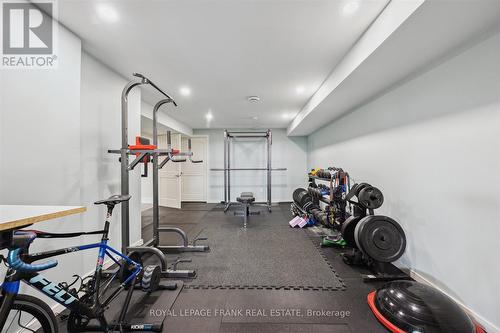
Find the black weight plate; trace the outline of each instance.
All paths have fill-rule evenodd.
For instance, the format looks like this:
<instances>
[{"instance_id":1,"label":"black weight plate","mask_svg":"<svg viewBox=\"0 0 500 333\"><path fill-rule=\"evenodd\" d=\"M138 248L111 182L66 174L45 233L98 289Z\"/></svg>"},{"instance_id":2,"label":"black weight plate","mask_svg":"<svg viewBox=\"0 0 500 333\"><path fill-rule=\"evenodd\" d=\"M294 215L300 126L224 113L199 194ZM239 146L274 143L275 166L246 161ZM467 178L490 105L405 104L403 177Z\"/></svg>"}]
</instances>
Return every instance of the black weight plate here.
<instances>
[{"instance_id":1,"label":"black weight plate","mask_svg":"<svg viewBox=\"0 0 500 333\"><path fill-rule=\"evenodd\" d=\"M306 210L310 209L313 204L312 199L312 197L307 193L302 196L300 201L299 203L301 207L305 210Z\"/></svg>"},{"instance_id":2,"label":"black weight plate","mask_svg":"<svg viewBox=\"0 0 500 333\"><path fill-rule=\"evenodd\" d=\"M298 205L300 202L300 200L303 195L307 193L307 190L306 190L302 188L297 188L293 193L293 199Z\"/></svg>"},{"instance_id":3,"label":"black weight plate","mask_svg":"<svg viewBox=\"0 0 500 333\"><path fill-rule=\"evenodd\" d=\"M368 256L377 261L382 262L392 262L400 258L404 253L406 245L406 239L404 231L398 223L389 217L380 215L371 215L362 218L355 228L354 235L355 241L359 249Z\"/></svg>"},{"instance_id":4,"label":"black weight plate","mask_svg":"<svg viewBox=\"0 0 500 333\"><path fill-rule=\"evenodd\" d=\"M302 206L304 206L305 203L311 200L311 198L310 194L306 192L307 193L305 193L299 197L301 198L300 199L299 204Z\"/></svg>"},{"instance_id":5,"label":"black weight plate","mask_svg":"<svg viewBox=\"0 0 500 333\"><path fill-rule=\"evenodd\" d=\"M356 226L362 218L363 217L359 217L351 216L350 217L346 219L342 225L341 230L342 236L343 238L346 242L348 246L353 248L357 248L357 245L355 240L355 236L354 234Z\"/></svg>"},{"instance_id":6,"label":"black weight plate","mask_svg":"<svg viewBox=\"0 0 500 333\"><path fill-rule=\"evenodd\" d=\"M356 186L355 190L356 196L358 196L360 191L364 188L368 186L372 186L370 184L366 183L358 183L360 184L356 184Z\"/></svg>"},{"instance_id":7,"label":"black weight plate","mask_svg":"<svg viewBox=\"0 0 500 333\"><path fill-rule=\"evenodd\" d=\"M359 191L357 196L358 198L358 202L364 207L368 209L377 209L381 207L384 201L383 193L377 188L369 185L364 187Z\"/></svg>"}]
</instances>

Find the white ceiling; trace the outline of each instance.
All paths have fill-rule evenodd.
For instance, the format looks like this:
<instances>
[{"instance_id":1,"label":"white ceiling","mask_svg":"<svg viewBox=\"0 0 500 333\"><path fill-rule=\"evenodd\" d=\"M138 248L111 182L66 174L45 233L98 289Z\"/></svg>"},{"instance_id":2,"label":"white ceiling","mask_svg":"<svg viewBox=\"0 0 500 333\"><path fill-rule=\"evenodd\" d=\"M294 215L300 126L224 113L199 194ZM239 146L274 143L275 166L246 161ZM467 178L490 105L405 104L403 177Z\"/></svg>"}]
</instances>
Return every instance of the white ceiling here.
<instances>
[{"instance_id":1,"label":"white ceiling","mask_svg":"<svg viewBox=\"0 0 500 333\"><path fill-rule=\"evenodd\" d=\"M330 91L314 109L306 115L301 117L304 112L288 127L288 134L300 136L309 134L349 112L426 71L462 51L500 29L500 0L483 0L481 1L426 1L412 13L408 19L376 48L358 67L351 71L347 77ZM392 4L387 7L385 13L391 9Z\"/></svg>"},{"instance_id":2,"label":"white ceiling","mask_svg":"<svg viewBox=\"0 0 500 333\"><path fill-rule=\"evenodd\" d=\"M214 118L209 126L213 128L236 127L286 127L293 117L304 105L370 24L384 8L389 0L175 0L170 1L136 0L106 1L102 0L59 0L59 21L82 38L85 49L122 75L129 77L132 72L143 72L178 101L179 107L166 112L193 128L207 128L205 115L210 109ZM116 22L107 22L98 17L96 8L103 3L116 12ZM160 97L150 91L144 91L144 99L153 105ZM345 14L346 4L359 1L359 8L352 14ZM189 97L180 96L179 88L186 85L192 90ZM252 104L245 100L250 95L261 96L261 103ZM302 94L296 92L298 85L305 88Z\"/></svg>"}]
</instances>

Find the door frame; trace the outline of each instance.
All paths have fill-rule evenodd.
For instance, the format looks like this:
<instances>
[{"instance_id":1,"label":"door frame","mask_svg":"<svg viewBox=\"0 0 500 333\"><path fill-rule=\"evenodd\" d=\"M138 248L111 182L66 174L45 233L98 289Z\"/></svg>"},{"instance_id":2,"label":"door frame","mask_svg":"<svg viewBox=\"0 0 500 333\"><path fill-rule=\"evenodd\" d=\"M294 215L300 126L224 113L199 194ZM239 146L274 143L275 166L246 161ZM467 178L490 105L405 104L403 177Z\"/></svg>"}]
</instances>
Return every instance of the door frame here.
<instances>
[{"instance_id":1,"label":"door frame","mask_svg":"<svg viewBox=\"0 0 500 333\"><path fill-rule=\"evenodd\" d=\"M204 183L206 196L205 201L206 203L210 203L209 196L209 164L210 160L209 158L210 154L209 135L203 135L199 134L201 135L196 135L186 136L188 135L184 136L188 138L205 138L206 140L206 151L205 170L204 169L205 177L205 185ZM182 203L182 180L181 178L181 205ZM192 157L196 160L198 157L195 155ZM183 163L181 163L181 171L182 173ZM182 136L181 138L181 147L182 145ZM191 162L186 162L189 163Z\"/></svg>"}]
</instances>

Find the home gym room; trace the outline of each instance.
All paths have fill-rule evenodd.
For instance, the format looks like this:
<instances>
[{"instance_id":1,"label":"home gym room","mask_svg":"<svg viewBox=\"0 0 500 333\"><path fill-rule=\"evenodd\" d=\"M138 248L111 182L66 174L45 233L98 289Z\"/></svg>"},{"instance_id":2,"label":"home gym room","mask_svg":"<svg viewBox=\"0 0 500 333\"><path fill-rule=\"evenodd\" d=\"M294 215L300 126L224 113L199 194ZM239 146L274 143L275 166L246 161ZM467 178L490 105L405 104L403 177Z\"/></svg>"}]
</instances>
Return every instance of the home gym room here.
<instances>
[{"instance_id":1,"label":"home gym room","mask_svg":"<svg viewBox=\"0 0 500 333\"><path fill-rule=\"evenodd\" d=\"M499 195L500 175L500 0L51 0L27 1L1 0L0 135L0 256L1 265L0 332L287 332L500 333Z\"/></svg>"}]
</instances>

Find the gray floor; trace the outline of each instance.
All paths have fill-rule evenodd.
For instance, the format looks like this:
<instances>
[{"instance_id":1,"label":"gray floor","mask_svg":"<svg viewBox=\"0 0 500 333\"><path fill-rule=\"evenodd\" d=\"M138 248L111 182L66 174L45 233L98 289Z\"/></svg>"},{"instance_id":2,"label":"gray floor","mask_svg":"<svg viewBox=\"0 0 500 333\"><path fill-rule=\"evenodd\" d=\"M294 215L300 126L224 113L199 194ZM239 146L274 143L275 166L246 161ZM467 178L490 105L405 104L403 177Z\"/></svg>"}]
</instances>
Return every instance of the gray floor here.
<instances>
[{"instance_id":1,"label":"gray floor","mask_svg":"<svg viewBox=\"0 0 500 333\"><path fill-rule=\"evenodd\" d=\"M198 270L199 277L191 281L187 280L183 289L165 320L164 332L310 332L352 333L367 332L387 332L374 318L366 303L367 294L381 284L366 284L361 281L360 274L368 271L345 265L340 258L341 250L319 247L320 237L315 234L287 227L287 223L291 217L288 204L279 204L270 214L261 206L252 209L261 211L261 216L251 216L246 230L242 230L242 218L234 216L232 212L224 213L221 209L203 210L203 204L186 204L181 211L165 208L161 208L161 224L173 224L175 219L178 226L189 228L191 238L200 234L210 236L208 243L212 249L210 253L188 253L181 256L193 258L193 263L183 266ZM243 280L266 281L273 277L277 279L267 286L282 286L278 280L285 281L295 288L240 288L232 288ZM314 284L336 286L340 281L342 288L325 291L319 288L307 289ZM300 313L278 316L271 311L299 309ZM218 272L211 264L224 262L216 257L229 258ZM229 288L215 284L221 277L233 286ZM301 254L294 259L289 255L291 247ZM200 219L199 211L206 211ZM305 273L296 268L307 268ZM263 239L253 242L259 235ZM191 315L183 311L195 311ZM333 312L328 315L321 310ZM170 255L171 260L179 255ZM225 313L220 309L234 312ZM202 309L211 313L201 313ZM196 220L196 226L190 225Z\"/></svg>"},{"instance_id":2,"label":"gray floor","mask_svg":"<svg viewBox=\"0 0 500 333\"><path fill-rule=\"evenodd\" d=\"M128 314L140 322L153 322L164 321L164 332L274 332L323 332L340 333L387 332L374 318L366 303L367 294L381 284L366 284L361 281L360 274L367 271L345 265L340 258L341 250L329 248L323 249L318 246L320 237L308 231L288 228L287 222L291 217L288 203L275 206L271 214L261 207L261 216L251 216L247 229L242 229L242 218L235 216L231 212L225 213L214 205L190 203L184 205L182 210L162 208L160 214L161 225L172 225L184 228L190 238L200 235L210 236L208 243L211 247L211 252L168 255L170 261L179 256L193 258L193 263L184 264L182 268L196 269L199 275L197 279L184 281L184 286L175 291L155 292L149 300L143 298ZM151 225L152 211L143 212L143 238L148 239L152 233ZM179 241L176 235L162 235L161 244L173 244ZM61 323L61 331L65 332L64 323ZM113 312L120 310L113 308Z\"/></svg>"},{"instance_id":3,"label":"gray floor","mask_svg":"<svg viewBox=\"0 0 500 333\"><path fill-rule=\"evenodd\" d=\"M199 225L201 235L209 238L211 253L189 253L182 256L192 258L192 266L198 271L198 277L192 281L187 281L185 287L194 288L209 288L260 289L300 289L341 290L345 287L343 283L323 258L319 256L316 248L304 230L292 230L282 218L276 219L275 215L280 217L281 208L276 206L276 212L271 214L262 209L260 215L252 216L246 228L242 228L242 218L235 216L230 212L211 211L206 213Z\"/></svg>"}]
</instances>

